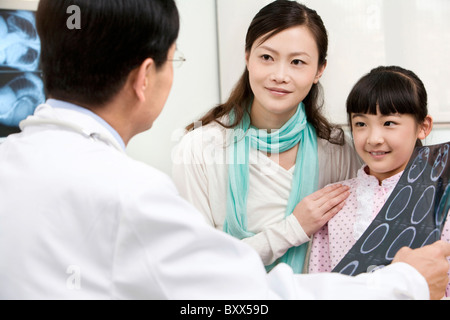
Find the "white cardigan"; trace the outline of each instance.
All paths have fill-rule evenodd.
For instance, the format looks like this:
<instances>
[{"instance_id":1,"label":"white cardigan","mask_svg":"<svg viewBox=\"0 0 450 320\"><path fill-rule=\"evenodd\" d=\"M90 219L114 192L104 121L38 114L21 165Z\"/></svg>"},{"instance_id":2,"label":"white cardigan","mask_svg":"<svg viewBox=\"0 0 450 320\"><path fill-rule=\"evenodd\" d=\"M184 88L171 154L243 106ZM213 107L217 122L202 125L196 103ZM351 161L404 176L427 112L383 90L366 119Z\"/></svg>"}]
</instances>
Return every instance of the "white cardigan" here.
<instances>
[{"instance_id":1,"label":"white cardigan","mask_svg":"<svg viewBox=\"0 0 450 320\"><path fill-rule=\"evenodd\" d=\"M311 241L293 214L285 219L285 212L292 184L294 169L286 170L270 159L263 153L251 148L250 152L248 208L248 230L257 235L242 241L253 247L260 255L265 265L270 265L290 248ZM226 215L226 206L228 177L227 144L234 130L228 130L216 123L212 123L188 133L182 139L176 148L173 155L173 178L182 196L192 203L203 214L210 225L219 230L223 230L223 226ZM357 171L361 167L361 163L352 146L348 142L343 146L339 146L322 139L318 139L319 159L319 188L335 182L346 180L355 176Z\"/></svg>"}]
</instances>

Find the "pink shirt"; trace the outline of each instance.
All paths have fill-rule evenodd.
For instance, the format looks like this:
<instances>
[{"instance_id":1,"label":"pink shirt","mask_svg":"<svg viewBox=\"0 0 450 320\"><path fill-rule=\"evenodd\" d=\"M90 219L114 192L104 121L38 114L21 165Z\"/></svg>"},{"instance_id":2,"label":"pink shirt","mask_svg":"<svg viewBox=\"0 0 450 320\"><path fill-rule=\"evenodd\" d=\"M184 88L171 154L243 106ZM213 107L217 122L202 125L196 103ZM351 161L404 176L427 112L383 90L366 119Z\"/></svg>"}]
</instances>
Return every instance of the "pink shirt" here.
<instances>
[{"instance_id":1,"label":"pink shirt","mask_svg":"<svg viewBox=\"0 0 450 320\"><path fill-rule=\"evenodd\" d=\"M367 174L364 167L358 171L357 177L340 183L350 187L350 195L346 202L344 208L319 231L314 235L311 250L309 269L309 273L331 272L356 243L375 218L391 194L400 179L402 172L394 176L383 181L380 187L378 179ZM441 239L450 243L450 217L445 224ZM447 296L450 296L450 283L447 289Z\"/></svg>"}]
</instances>

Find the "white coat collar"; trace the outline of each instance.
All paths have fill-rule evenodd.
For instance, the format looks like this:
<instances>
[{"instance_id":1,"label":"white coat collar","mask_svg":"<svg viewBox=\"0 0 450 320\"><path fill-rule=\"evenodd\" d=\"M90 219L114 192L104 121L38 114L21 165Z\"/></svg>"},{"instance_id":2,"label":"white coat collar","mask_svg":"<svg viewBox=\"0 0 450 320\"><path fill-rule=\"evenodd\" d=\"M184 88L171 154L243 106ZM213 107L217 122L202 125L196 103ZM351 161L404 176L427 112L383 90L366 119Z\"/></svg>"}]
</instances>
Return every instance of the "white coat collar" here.
<instances>
[{"instance_id":1,"label":"white coat collar","mask_svg":"<svg viewBox=\"0 0 450 320\"><path fill-rule=\"evenodd\" d=\"M122 139L114 129L102 119L88 110L86 108L84 113L76 108L82 108L71 104L72 107L66 107L62 108L58 106L57 100L50 100L45 104L41 105L36 108L34 115L27 118L27 120L36 121L45 121L47 120L59 122L61 123L60 127L77 131L84 135L92 137L100 137L103 142L114 147L120 151L125 152L125 145ZM78 129L69 128L69 124ZM67 126L63 124L68 124Z\"/></svg>"}]
</instances>

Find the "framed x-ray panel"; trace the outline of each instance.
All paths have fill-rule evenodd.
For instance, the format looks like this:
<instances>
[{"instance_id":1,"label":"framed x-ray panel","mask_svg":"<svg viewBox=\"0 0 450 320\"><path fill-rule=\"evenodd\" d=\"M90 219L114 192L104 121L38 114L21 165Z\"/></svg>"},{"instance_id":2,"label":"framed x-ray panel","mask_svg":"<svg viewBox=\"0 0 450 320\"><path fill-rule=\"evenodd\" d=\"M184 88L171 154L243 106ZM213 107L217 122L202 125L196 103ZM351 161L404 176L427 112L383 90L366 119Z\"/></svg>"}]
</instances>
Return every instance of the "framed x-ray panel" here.
<instances>
[{"instance_id":1,"label":"framed x-ray panel","mask_svg":"<svg viewBox=\"0 0 450 320\"><path fill-rule=\"evenodd\" d=\"M329 52L327 69L321 81L325 94L325 108L328 118L339 124L346 124L345 102L353 86L361 77L372 69L381 65L397 65L415 72L425 84L429 98L429 111L437 123L450 124L450 0L360 0L356 1L342 0L301 0L297 1L317 11L322 18L329 33ZM226 99L245 68L244 58L245 36L251 21L261 8L273 1L269 0L217 0L217 5L221 82L221 100Z\"/></svg>"},{"instance_id":2,"label":"framed x-ray panel","mask_svg":"<svg viewBox=\"0 0 450 320\"><path fill-rule=\"evenodd\" d=\"M19 125L20 121L31 115L39 104L45 101L44 89L40 66L40 56L41 48L35 22L35 12L38 6L38 1L32 0L0 0L0 141L10 134L19 131Z\"/></svg>"}]
</instances>

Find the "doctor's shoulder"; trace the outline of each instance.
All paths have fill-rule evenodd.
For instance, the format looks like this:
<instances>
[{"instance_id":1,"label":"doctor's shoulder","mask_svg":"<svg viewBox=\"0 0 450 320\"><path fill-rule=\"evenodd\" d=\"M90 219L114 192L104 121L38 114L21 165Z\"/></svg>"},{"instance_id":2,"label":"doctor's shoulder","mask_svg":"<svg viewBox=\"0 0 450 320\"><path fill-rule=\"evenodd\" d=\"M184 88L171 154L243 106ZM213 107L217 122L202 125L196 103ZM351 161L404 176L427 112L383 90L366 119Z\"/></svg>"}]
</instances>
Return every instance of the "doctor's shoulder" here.
<instances>
[{"instance_id":1,"label":"doctor's shoulder","mask_svg":"<svg viewBox=\"0 0 450 320\"><path fill-rule=\"evenodd\" d=\"M113 149L109 148L106 152L96 153L96 157L91 162L89 168L84 179L89 181L88 188L105 196L109 196L112 201L119 205L134 206L133 202L140 198L149 198L164 194L167 195L177 195L177 191L171 178L165 173L145 163L135 160L124 153L120 153ZM91 178L96 176L96 179Z\"/></svg>"}]
</instances>

